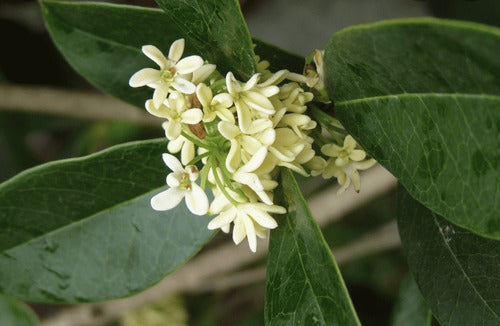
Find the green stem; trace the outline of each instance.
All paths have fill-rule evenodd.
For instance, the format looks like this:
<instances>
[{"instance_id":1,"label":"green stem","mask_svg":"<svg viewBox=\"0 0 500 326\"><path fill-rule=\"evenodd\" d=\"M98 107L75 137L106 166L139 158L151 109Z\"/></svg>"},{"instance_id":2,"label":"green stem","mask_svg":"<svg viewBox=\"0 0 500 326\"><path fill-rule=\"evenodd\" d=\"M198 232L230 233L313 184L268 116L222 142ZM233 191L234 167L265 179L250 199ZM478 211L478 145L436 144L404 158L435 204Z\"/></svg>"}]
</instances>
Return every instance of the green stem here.
<instances>
[{"instance_id":1,"label":"green stem","mask_svg":"<svg viewBox=\"0 0 500 326\"><path fill-rule=\"evenodd\" d=\"M212 169L216 183L219 188L228 200L235 206L239 204L227 191L218 174L217 168L217 164L213 164L216 162L214 162L215 158L211 157L210 158Z\"/></svg>"}]
</instances>

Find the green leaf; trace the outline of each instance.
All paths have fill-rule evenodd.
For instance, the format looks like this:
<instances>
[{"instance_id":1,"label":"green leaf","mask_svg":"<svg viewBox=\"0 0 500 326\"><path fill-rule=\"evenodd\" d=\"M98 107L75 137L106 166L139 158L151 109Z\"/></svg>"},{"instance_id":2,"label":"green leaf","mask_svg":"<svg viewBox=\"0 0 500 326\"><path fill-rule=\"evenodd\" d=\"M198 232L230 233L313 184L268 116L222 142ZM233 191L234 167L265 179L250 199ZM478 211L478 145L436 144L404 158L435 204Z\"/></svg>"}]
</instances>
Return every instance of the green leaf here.
<instances>
[{"instance_id":1,"label":"green leaf","mask_svg":"<svg viewBox=\"0 0 500 326\"><path fill-rule=\"evenodd\" d=\"M253 41L256 46L254 50L255 54L259 56L261 60L266 60L270 62L270 66L269 69L274 72L282 69L286 69L290 71L298 73L302 73L305 63L305 58L292 53L288 52L287 51L258 39L254 38L253 37Z\"/></svg>"},{"instance_id":2,"label":"green leaf","mask_svg":"<svg viewBox=\"0 0 500 326\"><path fill-rule=\"evenodd\" d=\"M151 197L165 188L165 177L168 171L160 156L166 149L165 139L123 144L87 157L53 162L26 171L0 185L0 292L30 301L45 302L87 302L117 298L131 295L153 285L197 252L203 244L211 238L213 231L206 230L207 219L191 215L183 203L169 212L158 212L151 209L149 202Z\"/></svg>"},{"instance_id":3,"label":"green leaf","mask_svg":"<svg viewBox=\"0 0 500 326\"><path fill-rule=\"evenodd\" d=\"M442 325L498 325L500 321L500 267L500 242L480 237L449 222L431 211L412 198L401 186L398 201L398 221L401 239L412 272L423 296L430 307L434 315Z\"/></svg>"},{"instance_id":4,"label":"green leaf","mask_svg":"<svg viewBox=\"0 0 500 326\"><path fill-rule=\"evenodd\" d=\"M314 220L294 178L290 170L282 170L281 186L277 193L278 202L288 209L288 213L278 219L278 228L272 231L268 256L265 313L266 325L361 325L355 312L340 272L319 228Z\"/></svg>"},{"instance_id":5,"label":"green leaf","mask_svg":"<svg viewBox=\"0 0 500 326\"><path fill-rule=\"evenodd\" d=\"M146 100L152 96L152 89L146 87L133 89L128 85L129 78L137 71L145 67L159 68L141 52L142 45L153 44L167 54L172 42L186 35L165 12L156 9L100 3L78 2L69 2L42 0L41 5L47 27L57 47L75 70L103 91L139 107L143 107ZM254 61L250 65L248 57L240 63L237 55L230 60L226 57L238 49L241 55L249 57L246 35L239 41L224 45L224 50L217 48L207 40L206 44L187 38L184 56L197 54L219 65L219 69L233 70L237 68L249 74L253 71ZM283 61L294 65L292 70L302 71L298 57L276 47L255 40L260 58L271 60L273 71L286 67L276 64ZM239 9L232 8L231 12L238 10L239 15ZM240 20L239 16L232 19ZM222 35L228 35L225 30Z\"/></svg>"},{"instance_id":6,"label":"green leaf","mask_svg":"<svg viewBox=\"0 0 500 326\"><path fill-rule=\"evenodd\" d=\"M396 176L414 198L450 221L483 236L500 239L500 144L500 61L497 56L500 49L500 30L482 25L430 19L409 19L392 21L350 28L335 34L327 46L325 56L326 75L328 92L334 101L337 114L342 123L367 151Z\"/></svg>"},{"instance_id":7,"label":"green leaf","mask_svg":"<svg viewBox=\"0 0 500 326\"><path fill-rule=\"evenodd\" d=\"M432 313L421 294L415 281L410 273L402 281L397 301L391 319L391 325L396 326L402 325L409 326L431 326L433 320Z\"/></svg>"},{"instance_id":8,"label":"green leaf","mask_svg":"<svg viewBox=\"0 0 500 326\"><path fill-rule=\"evenodd\" d=\"M27 306L23 303L15 299L6 296L0 295L0 325L5 326L35 326L39 325L38 319L32 310Z\"/></svg>"},{"instance_id":9,"label":"green leaf","mask_svg":"<svg viewBox=\"0 0 500 326\"><path fill-rule=\"evenodd\" d=\"M164 10L168 19L175 23L188 43L194 47L199 55L210 62L215 63L222 74L232 71L242 79L246 80L257 71L252 45L251 36L244 20L237 0L155 0Z\"/></svg>"}]
</instances>

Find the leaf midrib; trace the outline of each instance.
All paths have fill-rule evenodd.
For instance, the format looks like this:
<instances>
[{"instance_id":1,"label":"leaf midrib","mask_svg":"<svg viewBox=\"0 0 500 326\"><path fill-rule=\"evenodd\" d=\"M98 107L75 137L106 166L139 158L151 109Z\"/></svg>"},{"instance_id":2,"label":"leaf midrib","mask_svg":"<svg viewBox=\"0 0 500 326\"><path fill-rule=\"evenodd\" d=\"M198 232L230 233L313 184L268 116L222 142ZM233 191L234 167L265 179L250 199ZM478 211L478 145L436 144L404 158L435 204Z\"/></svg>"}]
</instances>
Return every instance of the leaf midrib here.
<instances>
[{"instance_id":1,"label":"leaf midrib","mask_svg":"<svg viewBox=\"0 0 500 326\"><path fill-rule=\"evenodd\" d=\"M434 224L438 229L438 231L445 247L449 253L451 257L469 285L470 285L474 292L477 296L484 304L487 308L490 313L498 319L499 317L480 293L470 279L465 270L446 240L443 233L440 230L442 229L437 219L434 216L433 219Z\"/></svg>"},{"instance_id":2,"label":"leaf midrib","mask_svg":"<svg viewBox=\"0 0 500 326\"><path fill-rule=\"evenodd\" d=\"M306 281L314 295L314 299L318 308L321 313L321 318L326 325L323 312L315 294L314 288L311 283L309 276L304 265L304 262L301 255L299 255L299 259L301 266L301 268L305 276ZM302 197L300 193L297 193L298 185L295 180L292 176L292 172L288 171L289 175L289 181L293 183L295 196L299 198L299 204L306 208L306 210L309 216L313 216L312 215L305 201ZM339 277L340 285L344 293L348 294L348 292L337 265L336 264L333 256L330 250L328 250L330 261L330 263L336 271ZM357 325L361 325L350 298L347 294L348 304L354 319L357 323ZM293 237L294 243L296 248L299 253L300 249L295 237ZM290 224L290 220L287 218L287 224L290 229L293 229ZM322 243L326 243L323 237L322 239Z\"/></svg>"},{"instance_id":3,"label":"leaf midrib","mask_svg":"<svg viewBox=\"0 0 500 326\"><path fill-rule=\"evenodd\" d=\"M108 43L125 48L129 49L137 53L142 53L140 49L130 44L122 43L112 39L106 38L99 36L91 31L86 30L79 26L72 25L67 19L65 19L60 15L55 12L48 7L46 7L48 10L48 14L52 15L55 18L61 23L65 25L74 27L78 31L85 35L87 35L104 42L104 43ZM45 1L43 2L62 4L67 5L67 2L53 1ZM119 7L118 5L114 5L106 4L110 7ZM82 4L77 2L72 4L74 5ZM159 11L157 10L149 10L152 11ZM132 5L127 7L133 7ZM137 7L140 8L142 7Z\"/></svg>"},{"instance_id":4,"label":"leaf midrib","mask_svg":"<svg viewBox=\"0 0 500 326\"><path fill-rule=\"evenodd\" d=\"M486 94L460 93L399 93L397 94L393 94L376 96L372 96L361 98L346 100L335 102L335 107L342 106L346 106L359 103L364 103L390 99L423 98L446 98L444 97L453 98L474 99L485 100L500 101L500 95Z\"/></svg>"}]
</instances>

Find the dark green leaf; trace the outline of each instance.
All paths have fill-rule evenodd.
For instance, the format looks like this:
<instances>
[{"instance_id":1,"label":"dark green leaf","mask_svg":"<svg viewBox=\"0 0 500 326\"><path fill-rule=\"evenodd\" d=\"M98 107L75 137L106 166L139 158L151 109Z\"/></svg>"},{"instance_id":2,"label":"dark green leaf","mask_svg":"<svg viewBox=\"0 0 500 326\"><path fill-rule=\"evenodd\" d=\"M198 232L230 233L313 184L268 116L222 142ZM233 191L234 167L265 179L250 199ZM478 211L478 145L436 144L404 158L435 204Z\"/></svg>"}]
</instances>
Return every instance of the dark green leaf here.
<instances>
[{"instance_id":1,"label":"dark green leaf","mask_svg":"<svg viewBox=\"0 0 500 326\"><path fill-rule=\"evenodd\" d=\"M224 75L229 71L233 72L245 81L256 72L256 64L252 47L251 37L243 17L237 0L155 0L164 9L167 19L175 23L188 43L192 45L203 58L217 65L219 71Z\"/></svg>"},{"instance_id":2,"label":"dark green leaf","mask_svg":"<svg viewBox=\"0 0 500 326\"><path fill-rule=\"evenodd\" d=\"M206 229L207 219L190 214L183 204L169 212L157 212L151 209L149 201L154 194L165 188L165 176L168 171L160 156L166 149L165 139L124 144L87 157L53 162L26 171L0 185L0 291L29 301L52 302L84 302L110 299L131 295L157 282L194 254L214 233Z\"/></svg>"},{"instance_id":3,"label":"dark green leaf","mask_svg":"<svg viewBox=\"0 0 500 326\"><path fill-rule=\"evenodd\" d=\"M286 51L275 46L267 43L261 40L254 38L253 41L256 46L254 50L255 54L259 55L261 60L266 60L270 62L270 71L277 71L282 69L286 69L290 71L298 73L302 73L304 66L305 62L305 58L299 56Z\"/></svg>"},{"instance_id":4,"label":"dark green leaf","mask_svg":"<svg viewBox=\"0 0 500 326\"><path fill-rule=\"evenodd\" d=\"M288 208L288 213L277 220L279 225L271 234L267 270L265 315L266 325L360 325L344 283L334 259L306 203L292 174L289 170L282 170L281 188L277 192L278 203Z\"/></svg>"},{"instance_id":5,"label":"dark green leaf","mask_svg":"<svg viewBox=\"0 0 500 326\"><path fill-rule=\"evenodd\" d=\"M404 189L400 187L398 206L398 221L401 239L408 259L408 263L423 296L437 319L444 325L492 325L499 325L500 321L500 267L500 242L480 237L449 222L431 211L413 199Z\"/></svg>"},{"instance_id":6,"label":"dark green leaf","mask_svg":"<svg viewBox=\"0 0 500 326\"><path fill-rule=\"evenodd\" d=\"M411 274L408 274L401 283L399 294L392 316L391 325L396 326L404 325L407 326L432 326L432 313L421 294Z\"/></svg>"},{"instance_id":7,"label":"dark green leaf","mask_svg":"<svg viewBox=\"0 0 500 326\"><path fill-rule=\"evenodd\" d=\"M146 87L133 90L128 84L129 78L137 71L145 67L158 67L141 52L142 45L153 44L167 54L173 41L186 35L164 11L155 9L99 3L67 2L45 0L41 2L45 20L50 33L58 48L68 61L78 72L103 91L139 107L143 107L146 100L152 96L152 90ZM186 39L185 55L197 54L219 65L219 69L232 70L239 68L247 74L253 72L254 58L247 58L241 62L234 62L240 55L247 57L249 53L247 35L240 40L226 44L220 49L207 39L203 42L192 39ZM301 71L303 63L299 63L299 57L255 39L261 58L271 61L273 71L286 68L296 71ZM231 19L240 21L239 10L233 6L232 11L238 11L237 16ZM281 61L290 64L290 68L281 66ZM232 56L234 49L242 52L238 55ZM243 33L241 25L239 33ZM225 31L222 35L228 35ZM227 38L219 41L227 41ZM230 61L227 56L231 56Z\"/></svg>"},{"instance_id":8,"label":"dark green leaf","mask_svg":"<svg viewBox=\"0 0 500 326\"><path fill-rule=\"evenodd\" d=\"M0 325L5 326L34 326L39 325L38 319L31 309L21 302L13 298L10 298L6 296L0 295Z\"/></svg>"},{"instance_id":9,"label":"dark green leaf","mask_svg":"<svg viewBox=\"0 0 500 326\"><path fill-rule=\"evenodd\" d=\"M499 239L500 235L500 139L500 61L497 56L500 49L500 30L482 25L427 19L409 19L350 28L334 35L326 49L325 60L328 92L335 102L339 119L367 151L392 172L415 198L450 221L484 236Z\"/></svg>"},{"instance_id":10,"label":"dark green leaf","mask_svg":"<svg viewBox=\"0 0 500 326\"><path fill-rule=\"evenodd\" d=\"M120 6L111 4L52 1L41 1L42 10L46 24L55 44L74 69L97 87L110 94L139 107L143 107L146 100L152 97L152 89L145 87L133 90L128 84L129 78L136 72L145 67L159 68L141 52L141 46L152 43L167 54L172 42L182 35L175 24L171 21L159 10L138 7ZM186 44L185 55L193 54L191 44Z\"/></svg>"}]
</instances>

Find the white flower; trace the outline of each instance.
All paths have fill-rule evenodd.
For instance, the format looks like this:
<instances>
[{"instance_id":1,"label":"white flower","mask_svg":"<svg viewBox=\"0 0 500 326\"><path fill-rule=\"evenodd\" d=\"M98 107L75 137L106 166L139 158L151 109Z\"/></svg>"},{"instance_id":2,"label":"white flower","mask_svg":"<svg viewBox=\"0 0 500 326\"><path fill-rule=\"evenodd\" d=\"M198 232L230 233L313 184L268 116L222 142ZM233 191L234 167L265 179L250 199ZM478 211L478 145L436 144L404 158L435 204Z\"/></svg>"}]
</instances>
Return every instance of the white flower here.
<instances>
[{"instance_id":1,"label":"white flower","mask_svg":"<svg viewBox=\"0 0 500 326\"><path fill-rule=\"evenodd\" d=\"M275 141L275 131L272 127L271 121L267 119L257 119L252 124L252 129L255 133L251 135L244 134L237 126L226 121L220 121L218 124L218 129L221 135L231 142L231 146L226 159L226 168L231 172L235 172L239 167L242 161L245 163L249 161L254 154L262 147L267 147Z\"/></svg>"},{"instance_id":2,"label":"white flower","mask_svg":"<svg viewBox=\"0 0 500 326\"><path fill-rule=\"evenodd\" d=\"M321 151L324 154L330 157L336 158L335 163L338 166L342 166L347 165L350 161L354 161L358 162L363 160L366 156L366 152L360 149L356 149L357 144L353 137L348 134L344 140L343 148L333 143L322 146Z\"/></svg>"},{"instance_id":3,"label":"white flower","mask_svg":"<svg viewBox=\"0 0 500 326\"><path fill-rule=\"evenodd\" d=\"M207 86L202 83L197 85L196 91L196 95L203 108L203 122L210 122L214 120L217 116L222 120L227 121L233 123L235 122L234 115L228 108L232 106L233 101L230 95L226 93L221 93L214 96L211 89Z\"/></svg>"},{"instance_id":4,"label":"white flower","mask_svg":"<svg viewBox=\"0 0 500 326\"><path fill-rule=\"evenodd\" d=\"M309 130L313 129L317 126L317 122L313 120L308 116L304 114L292 113L288 113L283 116L278 125L280 127L290 127L295 133L299 138L305 138L306 136L303 131L305 130Z\"/></svg>"},{"instance_id":5,"label":"white flower","mask_svg":"<svg viewBox=\"0 0 500 326\"><path fill-rule=\"evenodd\" d=\"M279 88L273 85L260 88L257 84L261 74L254 74L247 82L242 85L237 81L232 73L228 72L226 76L226 85L228 92L231 96L235 105L238 118L238 123L242 132L246 133L251 132L252 121L256 115L258 117L267 117L275 113L275 109L269 98L279 92Z\"/></svg>"},{"instance_id":6,"label":"white flower","mask_svg":"<svg viewBox=\"0 0 500 326\"><path fill-rule=\"evenodd\" d=\"M172 43L167 59L158 48L152 45L143 45L142 52L157 64L161 69L145 68L138 71L130 78L129 83L130 87L140 87L146 85L155 89L153 96L153 102L156 107L159 107L165 99L172 88L185 94L191 94L195 92L195 85L190 81L181 76L192 73L203 66L203 58L194 55L181 59L184 49L184 39L180 39Z\"/></svg>"},{"instance_id":7,"label":"white flower","mask_svg":"<svg viewBox=\"0 0 500 326\"><path fill-rule=\"evenodd\" d=\"M168 151L173 154L181 152L181 163L184 165L188 164L192 160L194 159L195 155L195 145L190 141L181 135L174 139L169 141L167 147Z\"/></svg>"},{"instance_id":8,"label":"white flower","mask_svg":"<svg viewBox=\"0 0 500 326\"><path fill-rule=\"evenodd\" d=\"M224 211L223 211L209 223L208 228L212 230L228 226L231 222L234 223L233 234L233 240L237 245L246 237L248 241L250 249L255 252L257 247L256 236L263 237L267 236L265 230L277 228L277 222L269 213L283 214L286 213L286 208L276 205L267 205L263 203L243 203L236 206L228 205Z\"/></svg>"},{"instance_id":9,"label":"white flower","mask_svg":"<svg viewBox=\"0 0 500 326\"><path fill-rule=\"evenodd\" d=\"M352 183L356 192L360 192L360 179L359 170L365 170L371 167L376 164L376 160L372 159L356 162L354 161L342 166L338 166L333 158L331 158L327 161L327 165L323 172L323 177L326 179L333 177L336 177L339 184L341 186L337 192L338 195L344 192L349 186Z\"/></svg>"},{"instance_id":10,"label":"white flower","mask_svg":"<svg viewBox=\"0 0 500 326\"><path fill-rule=\"evenodd\" d=\"M176 92L172 92L165 102L159 106L155 106L152 99L146 102L146 108L148 112L156 116L168 119L162 125L165 131L166 137L170 140L176 139L181 135L182 129L182 124L196 124L200 122L203 116L203 113L200 109L196 108L187 109L187 103L183 94Z\"/></svg>"},{"instance_id":11,"label":"white flower","mask_svg":"<svg viewBox=\"0 0 500 326\"><path fill-rule=\"evenodd\" d=\"M248 186L250 189L256 193L260 200L269 205L274 204L268 195L264 186L261 181L259 176L253 172L261 166L265 159L267 155L267 147L261 147L252 157L249 161L233 173L232 179L240 184Z\"/></svg>"},{"instance_id":12,"label":"white flower","mask_svg":"<svg viewBox=\"0 0 500 326\"><path fill-rule=\"evenodd\" d=\"M289 112L298 113L304 113L307 109L306 103L312 101L314 96L311 92L306 92L296 83L290 83L283 85L280 89L279 98L282 102Z\"/></svg>"},{"instance_id":13,"label":"white flower","mask_svg":"<svg viewBox=\"0 0 500 326\"><path fill-rule=\"evenodd\" d=\"M324 154L330 157L327 161L319 157L314 157L309 165L312 169L311 174L316 175L322 174L322 176L326 179L333 177L337 178L338 183L341 186L337 193L339 194L344 192L349 186L352 183L356 192L359 192L360 188L360 176L358 171L367 169L373 166L377 162L373 159L364 160L366 156L366 152L361 149L356 149L357 145L356 141L348 134L344 140L343 148L335 144L327 144L322 146L321 151Z\"/></svg>"},{"instance_id":14,"label":"white flower","mask_svg":"<svg viewBox=\"0 0 500 326\"><path fill-rule=\"evenodd\" d=\"M151 200L151 204L152 208L158 211L162 211L169 210L175 207L185 198L187 208L195 215L205 215L209 209L209 204L207 196L200 186L194 182L198 177L198 169L194 166L188 166L184 168L177 158L170 154L164 153L162 157L165 163L172 172L167 176L166 181L170 188L154 196Z\"/></svg>"}]
</instances>

